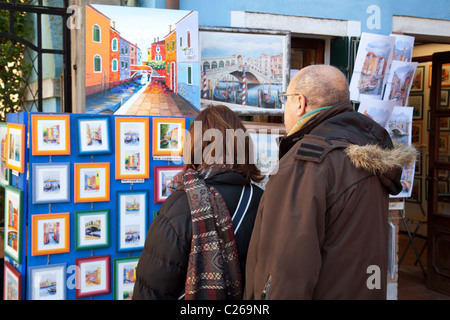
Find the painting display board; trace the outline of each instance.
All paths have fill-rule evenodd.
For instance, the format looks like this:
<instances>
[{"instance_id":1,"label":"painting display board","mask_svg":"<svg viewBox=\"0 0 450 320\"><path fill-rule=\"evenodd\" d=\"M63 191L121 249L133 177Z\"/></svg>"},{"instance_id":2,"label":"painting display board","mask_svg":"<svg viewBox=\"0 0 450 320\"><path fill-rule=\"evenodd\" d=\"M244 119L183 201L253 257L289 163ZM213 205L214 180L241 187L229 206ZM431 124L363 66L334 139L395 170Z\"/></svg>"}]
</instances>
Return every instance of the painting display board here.
<instances>
[{"instance_id":1,"label":"painting display board","mask_svg":"<svg viewBox=\"0 0 450 320\"><path fill-rule=\"evenodd\" d=\"M418 63L411 62L414 44L414 37L392 34L388 36L367 33L363 33L357 55L354 72L350 84L350 99L359 102L358 112L370 117L388 131L393 141L409 145L412 145L414 106L408 106L410 90L415 82L415 75ZM403 190L397 195L390 198L409 198L412 194L415 169L415 161L403 168L401 180Z\"/></svg>"},{"instance_id":2,"label":"painting display board","mask_svg":"<svg viewBox=\"0 0 450 320\"><path fill-rule=\"evenodd\" d=\"M182 171L180 157L166 157L162 160L151 153L155 142L153 123L165 122L176 123L183 129L188 129L192 118L178 117L167 118L138 116L26 113L7 114L7 125L23 125L24 141L31 141L28 145L14 147L14 156L25 161L24 172L8 168L3 183L7 196L5 207L5 275L6 281L3 289L7 297L24 300L93 300L131 299L135 277L136 266L145 241L147 231L161 205L160 195L169 195L173 190L174 183L167 176L163 179L157 173L162 170ZM182 143L175 132L164 130L164 142L158 141L159 148L172 147ZM32 147L34 141L39 141L45 154L38 152ZM7 136L2 137L2 143L10 143ZM114 124L125 123L124 129ZM136 122L139 126L126 126ZM15 132L11 137L18 137L19 133ZM122 176L115 169L120 168Z\"/></svg>"}]
</instances>

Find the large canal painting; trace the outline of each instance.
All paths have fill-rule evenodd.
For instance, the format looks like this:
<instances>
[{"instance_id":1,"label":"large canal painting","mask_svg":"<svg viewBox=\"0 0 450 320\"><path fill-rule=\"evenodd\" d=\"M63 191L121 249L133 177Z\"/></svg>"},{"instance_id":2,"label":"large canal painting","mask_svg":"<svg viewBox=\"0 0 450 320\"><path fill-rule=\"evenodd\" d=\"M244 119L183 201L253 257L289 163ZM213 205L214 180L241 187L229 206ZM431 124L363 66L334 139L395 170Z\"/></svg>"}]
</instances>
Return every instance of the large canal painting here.
<instances>
[{"instance_id":1,"label":"large canal painting","mask_svg":"<svg viewBox=\"0 0 450 320\"><path fill-rule=\"evenodd\" d=\"M85 67L86 71L85 84L86 99L85 112L91 114L161 115L166 116L195 116L200 108L200 80L198 26L198 13L193 11L156 9L102 5L86 5L86 38Z\"/></svg>"},{"instance_id":2,"label":"large canal painting","mask_svg":"<svg viewBox=\"0 0 450 320\"><path fill-rule=\"evenodd\" d=\"M235 111L249 113L282 113L283 107L277 96L285 90L288 80L289 66L287 54L290 43L290 37L288 32L238 28L210 27L200 27L200 41L202 89L201 98L202 104L225 104Z\"/></svg>"}]
</instances>

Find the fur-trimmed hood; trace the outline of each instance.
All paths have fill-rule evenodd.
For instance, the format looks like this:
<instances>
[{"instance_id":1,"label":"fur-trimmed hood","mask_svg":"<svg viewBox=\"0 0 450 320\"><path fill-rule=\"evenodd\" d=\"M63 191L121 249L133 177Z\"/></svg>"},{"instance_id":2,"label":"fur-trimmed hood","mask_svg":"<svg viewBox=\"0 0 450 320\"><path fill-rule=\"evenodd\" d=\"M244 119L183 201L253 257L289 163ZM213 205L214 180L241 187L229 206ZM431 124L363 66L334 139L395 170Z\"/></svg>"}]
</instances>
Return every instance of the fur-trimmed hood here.
<instances>
[{"instance_id":1,"label":"fur-trimmed hood","mask_svg":"<svg viewBox=\"0 0 450 320\"><path fill-rule=\"evenodd\" d=\"M352 163L356 168L365 170L377 174L386 174L395 169L400 169L416 160L418 152L414 147L405 144L394 142L394 146L392 149L386 148L382 148L377 145L366 145L362 146L356 145L351 145L344 150Z\"/></svg>"}]
</instances>

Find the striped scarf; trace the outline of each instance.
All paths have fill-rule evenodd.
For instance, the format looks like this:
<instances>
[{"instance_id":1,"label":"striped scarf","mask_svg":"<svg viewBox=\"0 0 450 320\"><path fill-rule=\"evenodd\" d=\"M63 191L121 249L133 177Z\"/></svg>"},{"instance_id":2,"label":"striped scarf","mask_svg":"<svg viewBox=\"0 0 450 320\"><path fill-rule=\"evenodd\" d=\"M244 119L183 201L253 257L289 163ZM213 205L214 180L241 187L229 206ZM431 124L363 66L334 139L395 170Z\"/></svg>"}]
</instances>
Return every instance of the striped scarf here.
<instances>
[{"instance_id":1,"label":"striped scarf","mask_svg":"<svg viewBox=\"0 0 450 320\"><path fill-rule=\"evenodd\" d=\"M190 169L183 174L184 186L191 211L192 223L192 240L186 280L185 295L185 300L213 300L242 299L242 285L240 267L231 216L224 200L220 193L215 188L206 185L205 179L224 171L220 169L214 169L210 167L200 172Z\"/></svg>"}]
</instances>

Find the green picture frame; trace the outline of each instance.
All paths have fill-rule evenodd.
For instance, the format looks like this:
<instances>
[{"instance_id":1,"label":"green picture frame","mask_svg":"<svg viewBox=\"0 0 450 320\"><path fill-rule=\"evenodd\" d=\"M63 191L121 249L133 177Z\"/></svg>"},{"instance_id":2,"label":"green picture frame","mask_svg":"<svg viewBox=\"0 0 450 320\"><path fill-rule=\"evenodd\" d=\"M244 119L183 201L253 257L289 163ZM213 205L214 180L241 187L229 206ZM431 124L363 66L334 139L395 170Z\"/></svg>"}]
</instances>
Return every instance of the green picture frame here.
<instances>
[{"instance_id":1,"label":"green picture frame","mask_svg":"<svg viewBox=\"0 0 450 320\"><path fill-rule=\"evenodd\" d=\"M110 239L110 209L98 209L96 210L75 211L75 249L80 250L104 248L108 248L111 244Z\"/></svg>"},{"instance_id":2,"label":"green picture frame","mask_svg":"<svg viewBox=\"0 0 450 320\"><path fill-rule=\"evenodd\" d=\"M113 286L114 290L113 294L114 300L131 300L133 292L135 282L136 278L136 271L137 265L139 261L139 256L131 256L133 257L117 258L114 259L113 272L113 277L114 281Z\"/></svg>"}]
</instances>

